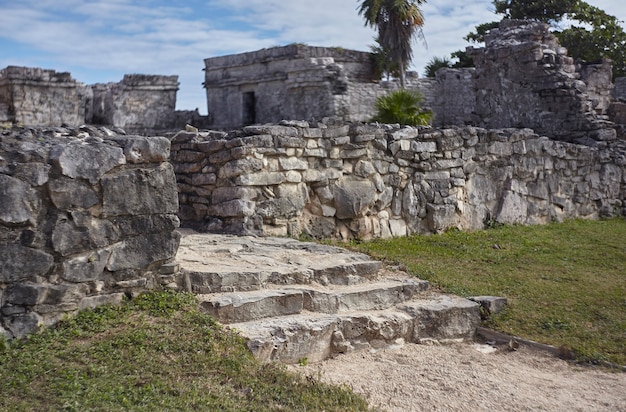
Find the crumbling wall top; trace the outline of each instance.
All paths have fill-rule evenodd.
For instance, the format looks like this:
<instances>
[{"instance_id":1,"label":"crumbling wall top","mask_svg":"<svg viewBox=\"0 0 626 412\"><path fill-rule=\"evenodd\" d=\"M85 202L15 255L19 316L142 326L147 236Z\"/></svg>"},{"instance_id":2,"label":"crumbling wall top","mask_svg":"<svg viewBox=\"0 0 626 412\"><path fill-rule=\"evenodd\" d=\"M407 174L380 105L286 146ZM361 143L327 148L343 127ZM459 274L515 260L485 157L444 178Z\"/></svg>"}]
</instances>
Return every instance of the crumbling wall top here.
<instances>
[{"instance_id":1,"label":"crumbling wall top","mask_svg":"<svg viewBox=\"0 0 626 412\"><path fill-rule=\"evenodd\" d=\"M169 89L178 90L179 83L177 75L157 75L135 74L125 74L122 81L125 86L136 87L158 87L164 90Z\"/></svg>"},{"instance_id":2,"label":"crumbling wall top","mask_svg":"<svg viewBox=\"0 0 626 412\"><path fill-rule=\"evenodd\" d=\"M14 82L17 81L41 82L68 83L77 84L78 82L72 78L70 72L56 72L55 70L17 66L9 66L0 70L0 81L5 80Z\"/></svg>"},{"instance_id":3,"label":"crumbling wall top","mask_svg":"<svg viewBox=\"0 0 626 412\"><path fill-rule=\"evenodd\" d=\"M295 59L301 59L331 57L336 63L351 62L370 62L370 53L359 51L334 47L330 48L326 47L318 47L299 44L292 44L286 46L269 48L256 51L238 54L208 58L204 60L206 67L211 69L230 68L272 61Z\"/></svg>"}]
</instances>

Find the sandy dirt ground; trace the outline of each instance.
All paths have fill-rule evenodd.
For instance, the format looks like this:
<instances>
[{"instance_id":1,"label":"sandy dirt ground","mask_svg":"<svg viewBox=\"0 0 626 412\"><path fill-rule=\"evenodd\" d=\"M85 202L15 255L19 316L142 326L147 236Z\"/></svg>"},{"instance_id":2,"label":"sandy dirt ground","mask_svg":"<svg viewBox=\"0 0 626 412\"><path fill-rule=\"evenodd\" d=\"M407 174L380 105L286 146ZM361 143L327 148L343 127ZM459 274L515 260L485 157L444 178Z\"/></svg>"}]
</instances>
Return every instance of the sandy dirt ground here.
<instances>
[{"instance_id":1,"label":"sandy dirt ground","mask_svg":"<svg viewBox=\"0 0 626 412\"><path fill-rule=\"evenodd\" d=\"M370 352L362 351L339 356L323 362L304 366L291 366L292 369L329 383L345 384L368 399L372 407L388 411L610 411L626 411L626 373L610 371L602 368L578 366L556 358L552 355L523 346L516 351L475 343L460 343L447 345L427 345L407 344L400 347Z\"/></svg>"}]
</instances>

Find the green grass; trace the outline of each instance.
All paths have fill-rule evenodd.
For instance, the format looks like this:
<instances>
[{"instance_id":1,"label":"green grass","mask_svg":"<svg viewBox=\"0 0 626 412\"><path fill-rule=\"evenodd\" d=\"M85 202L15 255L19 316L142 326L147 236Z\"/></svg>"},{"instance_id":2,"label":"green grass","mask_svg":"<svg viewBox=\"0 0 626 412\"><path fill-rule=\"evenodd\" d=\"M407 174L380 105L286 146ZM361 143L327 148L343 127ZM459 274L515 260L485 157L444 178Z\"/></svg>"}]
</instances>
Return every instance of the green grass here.
<instances>
[{"instance_id":1,"label":"green grass","mask_svg":"<svg viewBox=\"0 0 626 412\"><path fill-rule=\"evenodd\" d=\"M558 346L564 345L574 351L579 361L607 361L626 366L626 219L612 219L599 221L577 220L538 226L502 226L482 231L470 232L451 231L443 234L379 240L353 244L354 248L386 261L404 264L411 273L449 292L464 296L479 295L505 296L509 303L507 310L488 321L486 325L502 332Z\"/></svg>"},{"instance_id":2,"label":"green grass","mask_svg":"<svg viewBox=\"0 0 626 412\"><path fill-rule=\"evenodd\" d=\"M141 296L120 306L107 306L83 312L53 328L16 343L0 342L0 411L178 411L346 411L367 410L367 402L346 387L331 386L286 371L284 367L274 364L262 364L253 358L238 335L219 326L213 318L198 311L195 298L189 294L158 292Z\"/></svg>"}]
</instances>

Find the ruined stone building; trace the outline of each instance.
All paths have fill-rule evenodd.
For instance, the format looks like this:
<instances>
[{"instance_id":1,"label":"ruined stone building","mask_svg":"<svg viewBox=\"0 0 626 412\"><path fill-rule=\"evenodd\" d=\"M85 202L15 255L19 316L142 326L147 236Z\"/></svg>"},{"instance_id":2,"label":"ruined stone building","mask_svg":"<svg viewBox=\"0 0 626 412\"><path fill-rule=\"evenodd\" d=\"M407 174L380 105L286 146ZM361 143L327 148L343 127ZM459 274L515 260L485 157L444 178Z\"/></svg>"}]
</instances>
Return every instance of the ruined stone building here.
<instances>
[{"instance_id":1,"label":"ruined stone building","mask_svg":"<svg viewBox=\"0 0 626 412\"><path fill-rule=\"evenodd\" d=\"M96 124L120 127L134 133L183 127L187 123L203 124L207 121L196 111L176 111L176 94L178 90L178 76L145 75L139 74L125 75L121 82L115 83L97 84L89 86L79 82L72 78L70 73L38 68L10 66L0 70L0 122L13 122L30 126L59 126L63 124L74 126L85 124Z\"/></svg>"},{"instance_id":2,"label":"ruined stone building","mask_svg":"<svg viewBox=\"0 0 626 412\"><path fill-rule=\"evenodd\" d=\"M227 128L257 123L277 122L283 119L319 119L338 116L345 120L368 120L376 94L368 95L368 89L378 88L378 80L374 74L370 53L336 48L313 47L299 44L267 49L240 54L205 59L205 83L209 113L212 117L214 127Z\"/></svg>"},{"instance_id":3,"label":"ruined stone building","mask_svg":"<svg viewBox=\"0 0 626 412\"><path fill-rule=\"evenodd\" d=\"M505 20L487 36L485 47L468 49L477 67L462 69L441 69L434 79L419 79L415 76L408 76L408 89L418 89L425 97L426 104L435 112L434 125L471 125L488 128L529 128L556 139L565 141L604 140L613 136L615 131L607 122L613 100L610 61L592 65L577 65L549 30L549 25L537 22ZM249 124L275 122L286 119L311 121L332 118L347 121L367 121L373 117L375 99L398 87L395 81L379 81L374 74L374 66L369 53L335 48L324 48L296 44L234 55L205 59L205 85L209 112L215 128L230 128Z\"/></svg>"}]
</instances>

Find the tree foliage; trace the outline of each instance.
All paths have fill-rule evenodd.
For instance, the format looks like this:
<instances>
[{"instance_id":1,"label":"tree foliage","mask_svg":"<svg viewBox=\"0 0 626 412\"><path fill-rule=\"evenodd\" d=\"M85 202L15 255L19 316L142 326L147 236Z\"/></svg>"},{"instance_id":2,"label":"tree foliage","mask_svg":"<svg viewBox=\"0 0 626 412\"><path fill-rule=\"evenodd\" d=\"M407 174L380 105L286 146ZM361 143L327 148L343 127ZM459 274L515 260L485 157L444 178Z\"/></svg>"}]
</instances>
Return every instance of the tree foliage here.
<instances>
[{"instance_id":1,"label":"tree foliage","mask_svg":"<svg viewBox=\"0 0 626 412\"><path fill-rule=\"evenodd\" d=\"M495 12L509 19L524 19L544 22L550 24L555 28L554 32L561 44L568 49L568 55L576 59L591 62L600 61L603 57L613 60L613 76L626 76L626 34L618 19L608 14L599 8L592 6L581 0L493 0ZM498 22L491 22L478 25L475 31L468 34L464 39L470 42L483 43L486 32L498 26ZM567 28L560 30L556 24L566 19L576 22ZM454 52L460 56L464 55L464 51Z\"/></svg>"},{"instance_id":2,"label":"tree foliage","mask_svg":"<svg viewBox=\"0 0 626 412\"><path fill-rule=\"evenodd\" d=\"M437 71L441 68L449 68L453 66L450 60L444 56L445 57L439 57L435 56L426 64L425 69L425 73L424 73L426 77L434 78Z\"/></svg>"},{"instance_id":3,"label":"tree foliage","mask_svg":"<svg viewBox=\"0 0 626 412\"><path fill-rule=\"evenodd\" d=\"M366 26L376 27L378 34L378 42L387 53L392 61L397 62L401 85L404 89L405 81L405 71L412 59L412 41L416 36L423 38L423 33L421 29L424 23L424 18L420 8L427 0L363 0L358 10L359 15L363 16Z\"/></svg>"},{"instance_id":4,"label":"tree foliage","mask_svg":"<svg viewBox=\"0 0 626 412\"><path fill-rule=\"evenodd\" d=\"M579 0L494 0L495 13L504 15L504 18L511 19L523 19L534 20L549 23L559 21L563 18L575 8Z\"/></svg>"},{"instance_id":5,"label":"tree foliage","mask_svg":"<svg viewBox=\"0 0 626 412\"><path fill-rule=\"evenodd\" d=\"M375 71L375 75L377 78L386 77L388 81L390 77L394 77L398 78L400 76L399 69L397 62L393 61L390 56L390 52L380 43L380 38L376 37L376 44L370 46L370 51Z\"/></svg>"},{"instance_id":6,"label":"tree foliage","mask_svg":"<svg viewBox=\"0 0 626 412\"><path fill-rule=\"evenodd\" d=\"M371 120L373 121L388 124L393 124L398 123L402 125L409 125L414 126L431 124L433 117L433 112L422 108L423 97L419 92L400 89L381 97L377 99L375 107L377 112L376 116Z\"/></svg>"}]
</instances>

